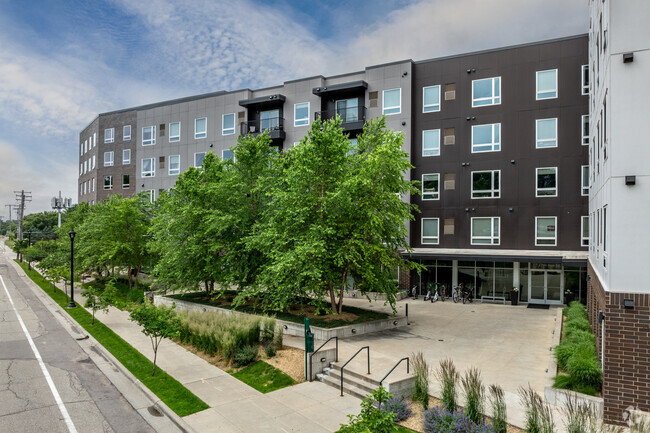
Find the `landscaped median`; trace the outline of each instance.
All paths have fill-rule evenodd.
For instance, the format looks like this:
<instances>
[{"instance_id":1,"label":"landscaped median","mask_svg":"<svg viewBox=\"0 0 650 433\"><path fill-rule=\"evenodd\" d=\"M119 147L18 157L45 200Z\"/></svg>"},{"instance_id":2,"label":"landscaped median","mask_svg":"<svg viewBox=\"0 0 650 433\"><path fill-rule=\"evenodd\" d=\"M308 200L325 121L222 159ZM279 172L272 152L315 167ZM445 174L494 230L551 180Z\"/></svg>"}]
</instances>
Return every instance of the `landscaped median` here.
<instances>
[{"instance_id":1,"label":"landscaped median","mask_svg":"<svg viewBox=\"0 0 650 433\"><path fill-rule=\"evenodd\" d=\"M139 380L173 411L178 415L182 417L207 409L208 405L197 397L177 381L162 370L158 369L155 376L151 375L153 367L152 362L98 320L92 325L92 314L80 307L67 310L68 300L66 294L55 288L51 283L47 281L35 270L27 270L27 263L18 263L29 277L49 296L60 306L107 350Z\"/></svg>"}]
</instances>

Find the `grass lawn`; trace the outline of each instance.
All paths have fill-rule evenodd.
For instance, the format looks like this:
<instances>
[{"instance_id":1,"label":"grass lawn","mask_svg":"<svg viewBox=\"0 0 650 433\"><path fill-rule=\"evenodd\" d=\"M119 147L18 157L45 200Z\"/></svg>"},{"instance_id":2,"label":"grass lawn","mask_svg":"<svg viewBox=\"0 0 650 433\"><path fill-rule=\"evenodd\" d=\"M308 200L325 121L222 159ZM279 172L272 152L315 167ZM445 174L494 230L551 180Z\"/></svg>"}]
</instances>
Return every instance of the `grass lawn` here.
<instances>
[{"instance_id":1,"label":"grass lawn","mask_svg":"<svg viewBox=\"0 0 650 433\"><path fill-rule=\"evenodd\" d=\"M297 383L296 381L281 371L263 361L258 361L232 374L232 376L245 383L255 389L263 393L268 393Z\"/></svg>"},{"instance_id":2,"label":"grass lawn","mask_svg":"<svg viewBox=\"0 0 650 433\"><path fill-rule=\"evenodd\" d=\"M234 309L230 303L236 294L234 291L227 291L220 297L215 299L214 295L209 295L203 292L189 293L173 295L169 297L181 300L228 309L233 309L237 311L254 314L268 314L274 316L278 319L298 323L303 323L305 317L309 317L311 326L326 328L332 328L378 320L390 318L389 314L343 305L343 315L322 315L316 316L312 313L315 307L308 305L307 301L302 305L298 304L292 305L290 311L270 311L264 312L254 306L254 300L248 304L239 306Z\"/></svg>"},{"instance_id":3,"label":"grass lawn","mask_svg":"<svg viewBox=\"0 0 650 433\"><path fill-rule=\"evenodd\" d=\"M128 280L124 279L119 279L114 282L117 294L117 298L113 304L117 308L124 309L129 305L133 303L142 303L144 299L144 293L148 290L148 286L141 284L135 284L135 280L132 288L129 290ZM99 287L103 289L108 280L95 280L87 283L83 283L81 287L85 288L91 286Z\"/></svg>"},{"instance_id":4,"label":"grass lawn","mask_svg":"<svg viewBox=\"0 0 650 433\"><path fill-rule=\"evenodd\" d=\"M98 320L92 325L92 314L80 307L72 309L67 309L68 302L65 293L55 288L36 271L27 269L27 263L18 263L33 281L58 304L62 307L91 335L126 367L130 372L146 386L171 409L180 416L186 416L208 408L209 406L193 394L180 383L157 367L155 376L151 376L153 365L148 359Z\"/></svg>"}]
</instances>

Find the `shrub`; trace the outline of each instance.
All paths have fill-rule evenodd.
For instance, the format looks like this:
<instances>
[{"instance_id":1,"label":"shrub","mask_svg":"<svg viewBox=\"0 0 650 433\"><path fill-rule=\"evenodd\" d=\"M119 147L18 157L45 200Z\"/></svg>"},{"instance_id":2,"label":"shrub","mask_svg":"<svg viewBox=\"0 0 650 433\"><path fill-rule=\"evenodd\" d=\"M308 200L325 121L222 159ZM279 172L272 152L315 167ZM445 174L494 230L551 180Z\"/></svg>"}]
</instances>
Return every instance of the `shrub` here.
<instances>
[{"instance_id":1,"label":"shrub","mask_svg":"<svg viewBox=\"0 0 650 433\"><path fill-rule=\"evenodd\" d=\"M435 374L441 388L441 399L444 407L450 411L454 411L457 406L457 391L456 386L459 379L459 374L453 363L450 359L445 359L440 362L439 368L437 369Z\"/></svg>"},{"instance_id":2,"label":"shrub","mask_svg":"<svg viewBox=\"0 0 650 433\"><path fill-rule=\"evenodd\" d=\"M465 374L461 381L465 395L465 412L468 418L477 424L483 424L484 422L483 412L484 394L484 386L481 379L479 370L475 368L470 368Z\"/></svg>"},{"instance_id":3,"label":"shrub","mask_svg":"<svg viewBox=\"0 0 650 433\"><path fill-rule=\"evenodd\" d=\"M367 432L378 433L394 433L397 428L395 422L395 414L378 408L377 406L382 406L393 396L382 387L379 387L370 394L361 403L362 410L358 416L348 415L350 422L348 425L342 425L336 433L363 433Z\"/></svg>"},{"instance_id":4,"label":"shrub","mask_svg":"<svg viewBox=\"0 0 650 433\"><path fill-rule=\"evenodd\" d=\"M564 341L554 348L554 352L558 366L561 370L567 371L567 366L569 359L575 355L580 354L586 356L590 355L595 358L596 356L595 349L595 345L587 341L581 341L575 342L568 340L569 341Z\"/></svg>"},{"instance_id":5,"label":"shrub","mask_svg":"<svg viewBox=\"0 0 650 433\"><path fill-rule=\"evenodd\" d=\"M424 429L425 433L489 433L493 432L492 427L488 425L478 425L473 422L464 414L462 410L458 411L450 411L443 407L434 407L424 412Z\"/></svg>"},{"instance_id":6,"label":"shrub","mask_svg":"<svg viewBox=\"0 0 650 433\"><path fill-rule=\"evenodd\" d=\"M568 318L564 325L564 335L566 336L567 332L571 333L575 330L579 330L587 332L591 332L591 327L587 319L581 318L578 318L570 320Z\"/></svg>"},{"instance_id":7,"label":"shrub","mask_svg":"<svg viewBox=\"0 0 650 433\"><path fill-rule=\"evenodd\" d=\"M563 342L576 343L586 342L595 347L595 337L591 331L587 331L573 327L565 331L564 335Z\"/></svg>"},{"instance_id":8,"label":"shrub","mask_svg":"<svg viewBox=\"0 0 650 433\"><path fill-rule=\"evenodd\" d=\"M490 401L492 408L492 426L495 433L506 433L507 429L507 415L504 391L499 385L490 385L489 389L490 393Z\"/></svg>"},{"instance_id":9,"label":"shrub","mask_svg":"<svg viewBox=\"0 0 650 433\"><path fill-rule=\"evenodd\" d=\"M577 301L573 301L566 309L565 307L564 313L567 318L567 320L571 320L577 318L582 318L587 319L588 317L585 307L581 303Z\"/></svg>"},{"instance_id":10,"label":"shrub","mask_svg":"<svg viewBox=\"0 0 650 433\"><path fill-rule=\"evenodd\" d=\"M261 320L261 331L260 342L265 343L271 342L274 340L274 336L276 327L276 322L274 318L268 317Z\"/></svg>"},{"instance_id":11,"label":"shrub","mask_svg":"<svg viewBox=\"0 0 650 433\"><path fill-rule=\"evenodd\" d=\"M234 366L239 367L245 366L256 360L258 355L258 348L255 346L246 346L235 349L234 358Z\"/></svg>"},{"instance_id":12,"label":"shrub","mask_svg":"<svg viewBox=\"0 0 650 433\"><path fill-rule=\"evenodd\" d=\"M265 346L264 350L267 357L270 358L274 357L276 354L277 349L276 349L275 345L271 344L270 344L266 346Z\"/></svg>"},{"instance_id":13,"label":"shrub","mask_svg":"<svg viewBox=\"0 0 650 433\"><path fill-rule=\"evenodd\" d=\"M554 433L554 424L552 411L549 405L545 403L538 393L534 391L529 384L528 388L520 387L519 390L520 397L522 404L525 409L525 415L526 419L525 426L525 431L529 433Z\"/></svg>"},{"instance_id":14,"label":"shrub","mask_svg":"<svg viewBox=\"0 0 650 433\"><path fill-rule=\"evenodd\" d=\"M282 348L283 342L283 332L284 330L282 325L278 323L276 323L276 327L274 335L273 342L275 346L278 350Z\"/></svg>"},{"instance_id":15,"label":"shrub","mask_svg":"<svg viewBox=\"0 0 650 433\"><path fill-rule=\"evenodd\" d=\"M599 389L602 383L602 371L599 362L594 354L590 352L581 351L577 351L567 361L566 369L570 376L578 383Z\"/></svg>"},{"instance_id":16,"label":"shrub","mask_svg":"<svg viewBox=\"0 0 650 433\"><path fill-rule=\"evenodd\" d=\"M405 420L411 416L412 412L404 396L392 396L387 399L383 405L379 408L387 412L391 412L395 414L395 421L401 421ZM379 406L379 403L376 404Z\"/></svg>"},{"instance_id":17,"label":"shrub","mask_svg":"<svg viewBox=\"0 0 650 433\"><path fill-rule=\"evenodd\" d=\"M412 397L413 401L421 404L425 410L428 409L429 403L429 379L430 369L426 361L422 352L412 354L412 364L415 377L415 389Z\"/></svg>"}]
</instances>

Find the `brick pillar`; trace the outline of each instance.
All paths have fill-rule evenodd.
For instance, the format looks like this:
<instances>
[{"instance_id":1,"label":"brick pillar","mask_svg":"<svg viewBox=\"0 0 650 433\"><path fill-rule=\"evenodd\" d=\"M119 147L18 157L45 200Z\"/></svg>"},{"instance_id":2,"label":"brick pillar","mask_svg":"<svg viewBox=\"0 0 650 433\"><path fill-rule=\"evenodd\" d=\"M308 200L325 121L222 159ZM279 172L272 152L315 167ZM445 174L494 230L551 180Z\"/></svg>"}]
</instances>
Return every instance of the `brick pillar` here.
<instances>
[{"instance_id":1,"label":"brick pillar","mask_svg":"<svg viewBox=\"0 0 650 433\"><path fill-rule=\"evenodd\" d=\"M399 290L408 292L409 294L410 288L410 270L400 267L399 272L399 282L398 284Z\"/></svg>"}]
</instances>

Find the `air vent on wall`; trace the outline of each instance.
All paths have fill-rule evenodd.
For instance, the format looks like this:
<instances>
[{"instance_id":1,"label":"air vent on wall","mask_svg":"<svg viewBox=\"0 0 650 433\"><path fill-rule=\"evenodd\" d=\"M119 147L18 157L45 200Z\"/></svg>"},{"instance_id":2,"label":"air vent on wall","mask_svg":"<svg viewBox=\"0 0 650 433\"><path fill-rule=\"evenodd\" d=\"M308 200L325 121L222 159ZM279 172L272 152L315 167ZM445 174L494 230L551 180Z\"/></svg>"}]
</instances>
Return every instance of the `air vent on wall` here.
<instances>
[{"instance_id":1,"label":"air vent on wall","mask_svg":"<svg viewBox=\"0 0 650 433\"><path fill-rule=\"evenodd\" d=\"M445 218L444 221L444 226L443 230L444 235L454 235L455 228L454 223L454 219L452 218Z\"/></svg>"},{"instance_id":2,"label":"air vent on wall","mask_svg":"<svg viewBox=\"0 0 650 433\"><path fill-rule=\"evenodd\" d=\"M455 173L446 173L444 176L444 189L447 190L454 190L455 188Z\"/></svg>"},{"instance_id":3,"label":"air vent on wall","mask_svg":"<svg viewBox=\"0 0 650 433\"><path fill-rule=\"evenodd\" d=\"M444 131L444 145L454 145L455 143L455 128L445 128Z\"/></svg>"},{"instance_id":4,"label":"air vent on wall","mask_svg":"<svg viewBox=\"0 0 650 433\"><path fill-rule=\"evenodd\" d=\"M245 111L239 111L238 114L238 120L241 121L239 122L244 121L245 117Z\"/></svg>"},{"instance_id":5,"label":"air vent on wall","mask_svg":"<svg viewBox=\"0 0 650 433\"><path fill-rule=\"evenodd\" d=\"M445 85L445 100L455 100L456 98L456 84L454 83L448 83L446 84Z\"/></svg>"},{"instance_id":6,"label":"air vent on wall","mask_svg":"<svg viewBox=\"0 0 650 433\"><path fill-rule=\"evenodd\" d=\"M378 91L371 91L373 92L369 92L369 108L377 108L378 106Z\"/></svg>"}]
</instances>

